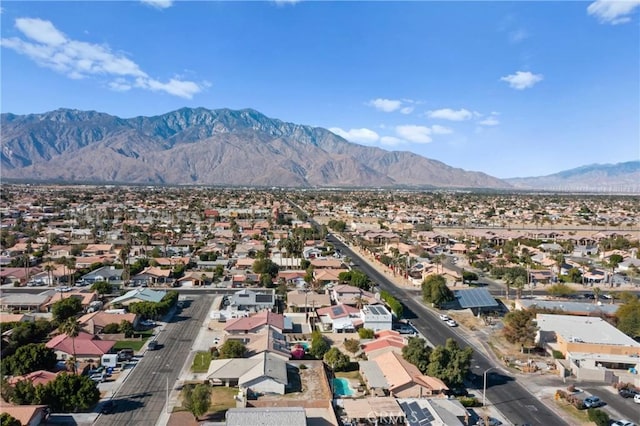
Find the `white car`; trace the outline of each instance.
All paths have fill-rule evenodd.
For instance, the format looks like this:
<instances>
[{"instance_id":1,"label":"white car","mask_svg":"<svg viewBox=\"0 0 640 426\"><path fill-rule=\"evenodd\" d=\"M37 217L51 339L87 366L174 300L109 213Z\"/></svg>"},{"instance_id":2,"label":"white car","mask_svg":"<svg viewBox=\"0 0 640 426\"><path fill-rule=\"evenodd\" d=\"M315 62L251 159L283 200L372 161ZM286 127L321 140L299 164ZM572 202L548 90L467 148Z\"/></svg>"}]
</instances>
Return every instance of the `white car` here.
<instances>
[{"instance_id":1,"label":"white car","mask_svg":"<svg viewBox=\"0 0 640 426\"><path fill-rule=\"evenodd\" d=\"M452 319L448 319L450 320L446 321L447 325L451 327L456 327L458 325L456 321Z\"/></svg>"},{"instance_id":2,"label":"white car","mask_svg":"<svg viewBox=\"0 0 640 426\"><path fill-rule=\"evenodd\" d=\"M617 420L612 423L611 426L636 426L636 424L630 421L626 420Z\"/></svg>"},{"instance_id":3,"label":"white car","mask_svg":"<svg viewBox=\"0 0 640 426\"><path fill-rule=\"evenodd\" d=\"M452 318L449 317L445 314L440 314L439 317L442 321L448 321Z\"/></svg>"},{"instance_id":4,"label":"white car","mask_svg":"<svg viewBox=\"0 0 640 426\"><path fill-rule=\"evenodd\" d=\"M72 290L72 288L67 286L62 286L64 287L57 287L55 290L58 292L68 292Z\"/></svg>"},{"instance_id":5,"label":"white car","mask_svg":"<svg viewBox=\"0 0 640 426\"><path fill-rule=\"evenodd\" d=\"M640 404L640 394L636 394L633 399L634 402L638 404Z\"/></svg>"},{"instance_id":6,"label":"white car","mask_svg":"<svg viewBox=\"0 0 640 426\"><path fill-rule=\"evenodd\" d=\"M144 320L139 323L143 326L148 327L155 327L156 325L155 321L151 320Z\"/></svg>"}]
</instances>

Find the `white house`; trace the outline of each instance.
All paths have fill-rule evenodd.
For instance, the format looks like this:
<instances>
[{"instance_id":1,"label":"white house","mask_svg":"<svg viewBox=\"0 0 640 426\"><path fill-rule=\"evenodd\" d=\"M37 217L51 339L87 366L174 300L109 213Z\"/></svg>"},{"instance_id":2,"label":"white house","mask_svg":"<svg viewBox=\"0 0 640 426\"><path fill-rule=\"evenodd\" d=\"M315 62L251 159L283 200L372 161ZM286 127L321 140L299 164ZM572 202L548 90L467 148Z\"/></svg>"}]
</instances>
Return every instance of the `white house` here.
<instances>
[{"instance_id":1,"label":"white house","mask_svg":"<svg viewBox=\"0 0 640 426\"><path fill-rule=\"evenodd\" d=\"M364 328L371 329L375 331L390 330L392 329L392 315L384 305L367 305L362 308L360 312Z\"/></svg>"},{"instance_id":2,"label":"white house","mask_svg":"<svg viewBox=\"0 0 640 426\"><path fill-rule=\"evenodd\" d=\"M249 358L241 358L213 360L210 365L207 376L210 383L214 385L237 386L242 390L250 390L256 393L284 394L288 383L287 370L287 363L285 359L277 354L266 351Z\"/></svg>"}]
</instances>

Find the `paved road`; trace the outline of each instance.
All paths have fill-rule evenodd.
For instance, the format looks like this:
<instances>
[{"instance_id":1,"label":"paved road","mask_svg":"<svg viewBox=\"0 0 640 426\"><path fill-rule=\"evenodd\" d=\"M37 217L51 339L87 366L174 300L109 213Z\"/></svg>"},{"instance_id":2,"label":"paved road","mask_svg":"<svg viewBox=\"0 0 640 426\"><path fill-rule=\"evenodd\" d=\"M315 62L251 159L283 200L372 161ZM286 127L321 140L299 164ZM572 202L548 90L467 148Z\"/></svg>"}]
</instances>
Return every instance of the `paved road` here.
<instances>
[{"instance_id":1,"label":"paved road","mask_svg":"<svg viewBox=\"0 0 640 426\"><path fill-rule=\"evenodd\" d=\"M178 378L196 337L212 302L212 296L204 296L196 298L170 321L160 333L157 338L161 348L155 351L147 351L135 368L131 372L114 397L116 404L116 413L108 415L101 415L95 424L101 426L120 426L124 425L137 426L155 425L166 403L169 394Z\"/></svg>"},{"instance_id":2,"label":"paved road","mask_svg":"<svg viewBox=\"0 0 640 426\"><path fill-rule=\"evenodd\" d=\"M498 369L494 369L488 373L486 398L513 424L526 424L545 426L552 425L556 426L567 425L564 421L527 391L506 372ZM458 341L461 346L473 346L473 344L463 339L460 335L437 318L436 314L424 307L420 302L416 300L415 295L395 286L381 273L340 241L331 235L328 240L343 253L353 259L357 269L362 270L383 289L388 291L405 305L405 317L411 320L415 328L429 339L433 344L440 345L444 344L447 338L453 338ZM483 381L482 376L484 371L495 366L489 359L474 349L472 372L479 378L474 383L474 388L478 390L477 395L482 396Z\"/></svg>"},{"instance_id":3,"label":"paved road","mask_svg":"<svg viewBox=\"0 0 640 426\"><path fill-rule=\"evenodd\" d=\"M616 412L624 419L640 424L640 404L634 403L633 398L622 398L616 393L611 392L612 387L610 385L607 390L602 386L595 386L591 387L584 387L584 390L588 393L600 397L607 405L601 408L608 412L610 409ZM618 416L614 415L610 413L612 419L619 420ZM578 382L577 385L578 389L582 387Z\"/></svg>"}]
</instances>

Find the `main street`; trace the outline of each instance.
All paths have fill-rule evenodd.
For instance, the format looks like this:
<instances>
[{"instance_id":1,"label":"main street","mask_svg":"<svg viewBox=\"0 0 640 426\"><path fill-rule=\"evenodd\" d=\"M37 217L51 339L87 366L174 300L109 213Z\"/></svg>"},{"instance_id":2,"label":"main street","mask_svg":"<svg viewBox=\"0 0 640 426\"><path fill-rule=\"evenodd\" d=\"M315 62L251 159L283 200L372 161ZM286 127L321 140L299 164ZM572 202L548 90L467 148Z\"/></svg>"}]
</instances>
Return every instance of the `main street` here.
<instances>
[{"instance_id":1,"label":"main street","mask_svg":"<svg viewBox=\"0 0 640 426\"><path fill-rule=\"evenodd\" d=\"M160 345L156 351L147 351L130 373L117 391L113 398L116 403L116 409L114 414L100 416L95 424L102 426L118 426L125 425L138 426L155 425L168 400L168 396L179 376L181 371L210 307L213 297L203 295L194 299L182 311L175 315L158 335L157 340Z\"/></svg>"},{"instance_id":2,"label":"main street","mask_svg":"<svg viewBox=\"0 0 640 426\"><path fill-rule=\"evenodd\" d=\"M410 319L415 328L435 345L443 345L448 338L454 338L462 347L471 346L474 350L472 365L472 371L479 379L473 383L474 388L478 390L477 395L482 397L483 379L484 372L491 369L488 375L486 394L488 401L506 417L512 424L527 424L544 426L551 425L567 425L567 423L516 382L514 378L474 348L473 344L467 341L437 318L437 314L425 307L421 302L417 301L415 295L394 285L390 280L334 236L330 235L327 239L345 255L349 256L356 263L355 267L365 273L383 289L387 291L403 303L405 307L405 317Z\"/></svg>"}]
</instances>

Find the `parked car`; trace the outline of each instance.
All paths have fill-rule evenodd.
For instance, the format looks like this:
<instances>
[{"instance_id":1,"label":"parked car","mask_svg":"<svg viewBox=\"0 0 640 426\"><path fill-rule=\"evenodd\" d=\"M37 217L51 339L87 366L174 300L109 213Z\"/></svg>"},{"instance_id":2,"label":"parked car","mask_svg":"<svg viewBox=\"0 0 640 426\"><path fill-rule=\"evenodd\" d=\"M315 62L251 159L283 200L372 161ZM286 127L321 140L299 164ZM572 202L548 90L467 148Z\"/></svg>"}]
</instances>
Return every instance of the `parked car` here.
<instances>
[{"instance_id":1,"label":"parked car","mask_svg":"<svg viewBox=\"0 0 640 426\"><path fill-rule=\"evenodd\" d=\"M97 383L101 383L106 381L106 374L104 373L100 373L98 374L94 374L88 377L91 379L91 380Z\"/></svg>"},{"instance_id":2,"label":"parked car","mask_svg":"<svg viewBox=\"0 0 640 426\"><path fill-rule=\"evenodd\" d=\"M596 408L605 405L604 401L602 401L599 397L595 396L591 396L584 399L583 404L585 408Z\"/></svg>"},{"instance_id":3,"label":"parked car","mask_svg":"<svg viewBox=\"0 0 640 426\"><path fill-rule=\"evenodd\" d=\"M55 290L58 292L68 292L72 290L72 288L67 286L63 286L61 287L57 287Z\"/></svg>"},{"instance_id":4,"label":"parked car","mask_svg":"<svg viewBox=\"0 0 640 426\"><path fill-rule=\"evenodd\" d=\"M456 321L452 319L448 319L450 320L446 321L447 325L451 327L456 327L458 325Z\"/></svg>"},{"instance_id":5,"label":"parked car","mask_svg":"<svg viewBox=\"0 0 640 426\"><path fill-rule=\"evenodd\" d=\"M147 327L154 327L156 326L156 322L152 320L148 319L145 319L140 322L141 325Z\"/></svg>"},{"instance_id":6,"label":"parked car","mask_svg":"<svg viewBox=\"0 0 640 426\"><path fill-rule=\"evenodd\" d=\"M623 388L618 391L618 393L619 395L624 398L632 398L636 396L639 392L635 391L636 390L625 388Z\"/></svg>"},{"instance_id":7,"label":"parked car","mask_svg":"<svg viewBox=\"0 0 640 426\"><path fill-rule=\"evenodd\" d=\"M448 321L450 320L450 316L449 318L446 314L440 314L439 317L442 321Z\"/></svg>"},{"instance_id":8,"label":"parked car","mask_svg":"<svg viewBox=\"0 0 640 426\"><path fill-rule=\"evenodd\" d=\"M640 394L636 394L633 399L634 402L640 404Z\"/></svg>"},{"instance_id":9,"label":"parked car","mask_svg":"<svg viewBox=\"0 0 640 426\"><path fill-rule=\"evenodd\" d=\"M121 349L118 353L118 361L129 361L133 358L134 354L134 350L129 348L125 348L127 349Z\"/></svg>"},{"instance_id":10,"label":"parked car","mask_svg":"<svg viewBox=\"0 0 640 426\"><path fill-rule=\"evenodd\" d=\"M486 422L485 423L485 419L481 417L476 423L476 426L498 426L503 425L501 421L497 419L492 417L488 417Z\"/></svg>"},{"instance_id":11,"label":"parked car","mask_svg":"<svg viewBox=\"0 0 640 426\"><path fill-rule=\"evenodd\" d=\"M630 421L626 420L616 420L610 425L613 426L637 426L636 424Z\"/></svg>"}]
</instances>

